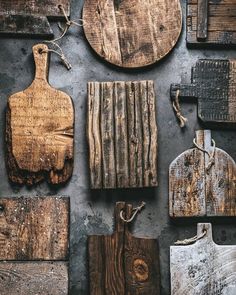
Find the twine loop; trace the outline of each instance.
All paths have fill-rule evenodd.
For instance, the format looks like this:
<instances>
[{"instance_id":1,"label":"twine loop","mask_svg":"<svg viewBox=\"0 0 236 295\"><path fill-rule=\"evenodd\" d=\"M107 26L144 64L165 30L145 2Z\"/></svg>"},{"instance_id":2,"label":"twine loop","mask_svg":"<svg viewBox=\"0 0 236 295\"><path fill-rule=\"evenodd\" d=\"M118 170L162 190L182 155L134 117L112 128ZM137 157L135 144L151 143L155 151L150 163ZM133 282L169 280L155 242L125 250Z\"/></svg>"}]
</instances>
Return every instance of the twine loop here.
<instances>
[{"instance_id":1,"label":"twine loop","mask_svg":"<svg viewBox=\"0 0 236 295\"><path fill-rule=\"evenodd\" d=\"M193 142L196 147L197 148L201 151L205 153L209 156L209 162L206 168L207 173L209 172L212 167L215 163L215 156L216 144L213 138L212 140L213 148L213 152L211 153L206 150L198 145L196 142L196 139L194 138Z\"/></svg>"},{"instance_id":2,"label":"twine loop","mask_svg":"<svg viewBox=\"0 0 236 295\"><path fill-rule=\"evenodd\" d=\"M176 245L190 245L199 240L203 239L206 235L207 234L207 230L205 229L203 229L202 233L199 235L197 235L191 238L183 240L179 240L174 243Z\"/></svg>"},{"instance_id":3,"label":"twine loop","mask_svg":"<svg viewBox=\"0 0 236 295\"><path fill-rule=\"evenodd\" d=\"M131 223L134 219L137 214L145 207L146 203L142 201L141 205L137 207L132 209L133 214L132 215L128 220L124 218L123 214L124 212L124 210L121 210L120 213L120 218L126 223Z\"/></svg>"},{"instance_id":4,"label":"twine loop","mask_svg":"<svg viewBox=\"0 0 236 295\"><path fill-rule=\"evenodd\" d=\"M186 126L187 118L182 115L179 99L180 92L179 88L176 92L176 95L174 100L173 101L172 105L175 112L177 118L178 118L181 129L182 128Z\"/></svg>"}]
</instances>

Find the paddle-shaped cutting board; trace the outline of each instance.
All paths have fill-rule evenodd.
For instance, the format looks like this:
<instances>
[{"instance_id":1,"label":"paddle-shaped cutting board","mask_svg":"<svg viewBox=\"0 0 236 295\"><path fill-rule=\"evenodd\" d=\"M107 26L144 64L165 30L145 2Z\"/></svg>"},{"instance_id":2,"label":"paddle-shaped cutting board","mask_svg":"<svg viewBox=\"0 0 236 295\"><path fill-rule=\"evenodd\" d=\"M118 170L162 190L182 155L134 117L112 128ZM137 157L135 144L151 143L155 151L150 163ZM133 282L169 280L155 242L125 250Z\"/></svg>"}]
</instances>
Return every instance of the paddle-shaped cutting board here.
<instances>
[{"instance_id":1,"label":"paddle-shaped cutting board","mask_svg":"<svg viewBox=\"0 0 236 295\"><path fill-rule=\"evenodd\" d=\"M87 40L98 55L107 61L118 66L128 68L134 68L146 66L155 63L169 53L176 43L181 32L182 26L182 14L179 0L90 0L86 0L83 9L83 26Z\"/></svg>"},{"instance_id":2,"label":"paddle-shaped cutting board","mask_svg":"<svg viewBox=\"0 0 236 295\"><path fill-rule=\"evenodd\" d=\"M214 164L208 171L207 169L209 162L209 155L200 150L196 147L195 147L184 152L171 163L169 169L169 213L171 217L184 217L217 216L236 216L236 165L234 161L226 152L219 148L215 148ZM207 151L212 155L214 150L210 130L200 130L196 132L196 142L199 146Z\"/></svg>"},{"instance_id":3,"label":"paddle-shaped cutting board","mask_svg":"<svg viewBox=\"0 0 236 295\"><path fill-rule=\"evenodd\" d=\"M90 285L90 295L103 295L107 294L118 295L142 295L146 294L155 295L159 295L160 293L159 255L157 240L133 237L129 231L128 227L119 216L122 209L124 217L128 218L131 216L132 206L122 202L116 204L115 213L116 224L115 231L111 236L107 236L99 235L89 236L88 242L89 246L89 263Z\"/></svg>"},{"instance_id":4,"label":"paddle-shaped cutting board","mask_svg":"<svg viewBox=\"0 0 236 295\"><path fill-rule=\"evenodd\" d=\"M210 223L202 224L198 224L198 237L202 234L203 230L207 231L205 236L191 245L177 246L170 246L170 260L171 282L171 295L236 295L236 246L232 245L218 245L214 243L212 236L212 227Z\"/></svg>"},{"instance_id":5,"label":"paddle-shaped cutting board","mask_svg":"<svg viewBox=\"0 0 236 295\"><path fill-rule=\"evenodd\" d=\"M53 88L48 83L48 68L49 64L48 57L48 47L43 44L38 44L33 47L33 51L36 68L35 78L31 85L24 91L14 94L8 99L6 126L7 164L9 177L11 181L22 184L31 184L36 183L45 179L49 182L55 184L61 183L67 181L71 176L73 169L73 148L74 126L74 110L71 98L63 92Z\"/></svg>"}]
</instances>

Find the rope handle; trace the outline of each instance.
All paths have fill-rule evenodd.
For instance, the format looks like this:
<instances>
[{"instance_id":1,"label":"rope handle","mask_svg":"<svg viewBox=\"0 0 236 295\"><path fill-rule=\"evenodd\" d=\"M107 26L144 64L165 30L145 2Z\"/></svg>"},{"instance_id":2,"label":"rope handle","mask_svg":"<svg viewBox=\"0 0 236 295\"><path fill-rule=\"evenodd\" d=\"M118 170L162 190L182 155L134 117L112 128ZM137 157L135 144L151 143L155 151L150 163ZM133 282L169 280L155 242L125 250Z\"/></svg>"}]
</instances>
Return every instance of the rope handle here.
<instances>
[{"instance_id":1,"label":"rope handle","mask_svg":"<svg viewBox=\"0 0 236 295\"><path fill-rule=\"evenodd\" d=\"M123 213L124 215L124 210L121 210L120 213L120 218L126 223L131 223L134 219L137 214L145 207L146 203L142 201L141 205L137 207L132 209L133 214L132 215L128 220L124 218Z\"/></svg>"},{"instance_id":2,"label":"rope handle","mask_svg":"<svg viewBox=\"0 0 236 295\"><path fill-rule=\"evenodd\" d=\"M207 232L207 230L205 229L203 229L202 233L199 235L194 236L194 237L183 240L179 240L174 243L176 245L190 245L197 241L202 239L206 236Z\"/></svg>"},{"instance_id":3,"label":"rope handle","mask_svg":"<svg viewBox=\"0 0 236 295\"><path fill-rule=\"evenodd\" d=\"M213 150L212 154L203 148L199 146L196 142L196 138L194 138L193 141L193 143L196 147L197 148L201 151L205 153L209 156L209 162L206 168L207 173L209 172L212 167L215 163L215 155L216 147L216 143L212 138L212 144Z\"/></svg>"},{"instance_id":4,"label":"rope handle","mask_svg":"<svg viewBox=\"0 0 236 295\"><path fill-rule=\"evenodd\" d=\"M178 117L179 123L181 128L185 127L188 120L187 119L187 118L182 115L179 99L180 94L180 90L179 89L176 91L176 95L175 98L172 103L173 108L175 112L177 119Z\"/></svg>"}]
</instances>

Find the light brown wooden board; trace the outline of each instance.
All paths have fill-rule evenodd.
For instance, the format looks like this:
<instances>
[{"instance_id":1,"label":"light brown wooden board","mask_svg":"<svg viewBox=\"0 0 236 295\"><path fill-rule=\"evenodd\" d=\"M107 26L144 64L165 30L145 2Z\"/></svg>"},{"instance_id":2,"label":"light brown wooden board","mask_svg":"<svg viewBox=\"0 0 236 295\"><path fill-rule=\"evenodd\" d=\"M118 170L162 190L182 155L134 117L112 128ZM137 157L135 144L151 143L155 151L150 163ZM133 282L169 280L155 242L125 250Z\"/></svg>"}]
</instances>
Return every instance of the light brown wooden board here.
<instances>
[{"instance_id":1,"label":"light brown wooden board","mask_svg":"<svg viewBox=\"0 0 236 295\"><path fill-rule=\"evenodd\" d=\"M68 260L70 209L69 198L65 197L17 197L13 198L0 198L0 260Z\"/></svg>"},{"instance_id":2,"label":"light brown wooden board","mask_svg":"<svg viewBox=\"0 0 236 295\"><path fill-rule=\"evenodd\" d=\"M68 266L66 262L0 262L0 294L3 295L68 295Z\"/></svg>"},{"instance_id":3,"label":"light brown wooden board","mask_svg":"<svg viewBox=\"0 0 236 295\"><path fill-rule=\"evenodd\" d=\"M209 171L205 170L209 162L209 156L195 147L186 151L179 156L170 164L169 171L169 213L171 217L186 217L217 216L236 216L236 165L233 159L224 151L218 148L215 149L215 163ZM196 132L196 140L198 145L212 154L213 148L211 141L211 132L208 130L200 130Z\"/></svg>"},{"instance_id":4,"label":"light brown wooden board","mask_svg":"<svg viewBox=\"0 0 236 295\"><path fill-rule=\"evenodd\" d=\"M72 99L65 93L51 87L48 83L48 69L49 65L48 58L47 46L43 44L38 44L33 47L33 51L36 67L36 71L35 78L31 85L26 90L12 95L8 100L6 123L7 167L10 180L17 183L31 185L45 179L49 182L55 184L66 182L71 177L73 169L74 115L74 111Z\"/></svg>"},{"instance_id":5,"label":"light brown wooden board","mask_svg":"<svg viewBox=\"0 0 236 295\"><path fill-rule=\"evenodd\" d=\"M110 236L89 236L88 242L89 248L89 264L90 286L90 295L103 295L107 294L118 295L148 295L160 295L159 254L158 244L156 239L139 238L133 237L129 231L128 226L121 220L120 215L121 210L124 210L124 215L127 219L131 216L132 206L124 203L124 201L116 204L115 214L116 222L115 232Z\"/></svg>"},{"instance_id":6,"label":"light brown wooden board","mask_svg":"<svg viewBox=\"0 0 236 295\"><path fill-rule=\"evenodd\" d=\"M88 83L88 121L87 128L89 148L89 157L91 188L95 189L108 188L143 187L152 187L157 186L157 134L156 111L156 105L153 81L140 81L138 82L92 82Z\"/></svg>"},{"instance_id":7,"label":"light brown wooden board","mask_svg":"<svg viewBox=\"0 0 236 295\"><path fill-rule=\"evenodd\" d=\"M212 238L212 229L211 224L198 224L198 236L202 234L202 231L206 229L207 233L205 237L191 245L179 246L170 246L170 260L171 282L171 295L236 295L236 246L232 245L219 245L215 244Z\"/></svg>"},{"instance_id":8,"label":"light brown wooden board","mask_svg":"<svg viewBox=\"0 0 236 295\"><path fill-rule=\"evenodd\" d=\"M86 37L92 47L100 57L111 63L122 67L131 68L146 66L155 63L169 53L176 43L181 32L182 26L182 14L179 0L113 0L109 1L103 0L86 0L83 9L83 25Z\"/></svg>"}]
</instances>

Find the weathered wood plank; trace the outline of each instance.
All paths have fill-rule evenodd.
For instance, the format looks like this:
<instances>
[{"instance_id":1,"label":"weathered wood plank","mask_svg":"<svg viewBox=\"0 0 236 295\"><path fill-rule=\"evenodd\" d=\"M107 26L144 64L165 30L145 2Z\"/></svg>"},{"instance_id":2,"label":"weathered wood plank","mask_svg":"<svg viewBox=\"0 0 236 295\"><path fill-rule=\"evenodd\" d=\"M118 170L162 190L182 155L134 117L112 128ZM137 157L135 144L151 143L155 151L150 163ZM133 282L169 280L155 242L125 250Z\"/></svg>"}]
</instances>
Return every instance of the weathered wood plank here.
<instances>
[{"instance_id":1,"label":"weathered wood plank","mask_svg":"<svg viewBox=\"0 0 236 295\"><path fill-rule=\"evenodd\" d=\"M36 67L35 79L29 88L21 92L14 94L8 99L6 133L7 157L7 163L8 173L10 180L17 183L30 185L46 179L50 183L57 184L67 181L71 176L73 168L74 107L71 98L66 94L51 87L48 83L48 49L46 45L42 44L38 44L33 47L34 56Z\"/></svg>"},{"instance_id":2,"label":"weathered wood plank","mask_svg":"<svg viewBox=\"0 0 236 295\"><path fill-rule=\"evenodd\" d=\"M87 40L98 55L104 59L116 65L129 68L140 67L155 63L169 53L176 43L179 37L182 27L182 14L179 0L167 0L133 1L135 0L124 1L86 0L84 6L83 11L84 29Z\"/></svg>"},{"instance_id":3,"label":"weathered wood plank","mask_svg":"<svg viewBox=\"0 0 236 295\"><path fill-rule=\"evenodd\" d=\"M156 106L153 81L141 81L137 82L90 82L88 88L88 106L87 133L89 145L89 155L91 187L94 189L124 187L142 187L157 186L157 134L156 111Z\"/></svg>"},{"instance_id":4,"label":"weathered wood plank","mask_svg":"<svg viewBox=\"0 0 236 295\"><path fill-rule=\"evenodd\" d=\"M208 0L198 0L198 6L197 23L197 40L200 41L204 40L207 38L208 24Z\"/></svg>"},{"instance_id":5,"label":"weathered wood plank","mask_svg":"<svg viewBox=\"0 0 236 295\"><path fill-rule=\"evenodd\" d=\"M5 262L0 262L0 289L1 295L68 295L68 286L69 282L68 277L68 266L66 262L11 262L13 263Z\"/></svg>"},{"instance_id":6,"label":"weathered wood plank","mask_svg":"<svg viewBox=\"0 0 236 295\"><path fill-rule=\"evenodd\" d=\"M211 224L198 224L198 236L202 235L203 231L207 231L205 236L191 245L179 246L170 246L170 259L171 281L171 295L195 295L199 294L215 295L222 294L233 295L236 291L236 246L232 245L219 245L215 244L212 238L212 229Z\"/></svg>"},{"instance_id":7,"label":"weathered wood plank","mask_svg":"<svg viewBox=\"0 0 236 295\"><path fill-rule=\"evenodd\" d=\"M0 260L66 260L68 255L69 237L69 215L70 209L69 198L63 197L21 197L17 198L0 198Z\"/></svg>"}]
</instances>

